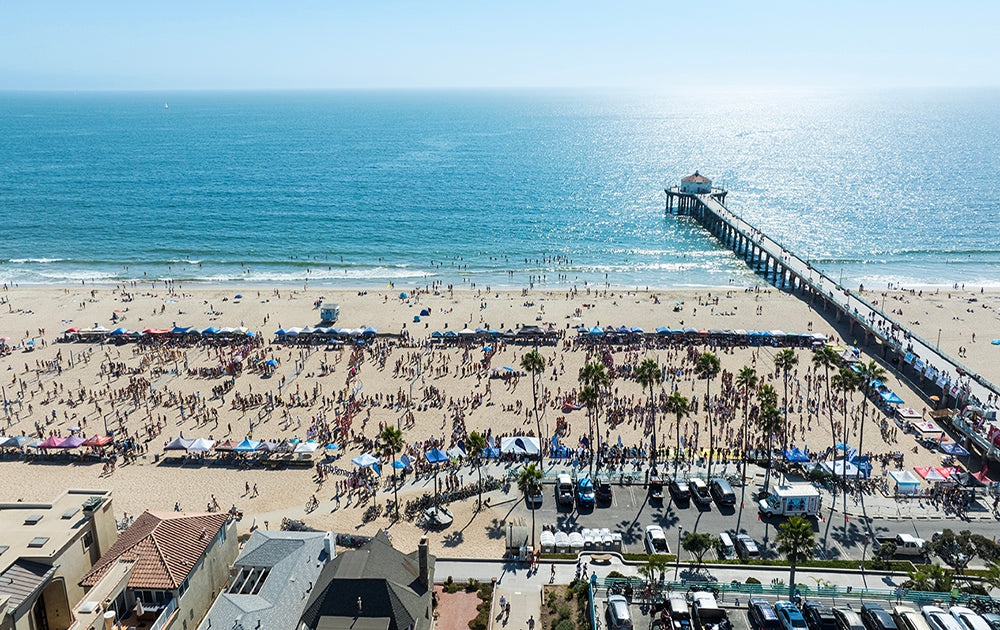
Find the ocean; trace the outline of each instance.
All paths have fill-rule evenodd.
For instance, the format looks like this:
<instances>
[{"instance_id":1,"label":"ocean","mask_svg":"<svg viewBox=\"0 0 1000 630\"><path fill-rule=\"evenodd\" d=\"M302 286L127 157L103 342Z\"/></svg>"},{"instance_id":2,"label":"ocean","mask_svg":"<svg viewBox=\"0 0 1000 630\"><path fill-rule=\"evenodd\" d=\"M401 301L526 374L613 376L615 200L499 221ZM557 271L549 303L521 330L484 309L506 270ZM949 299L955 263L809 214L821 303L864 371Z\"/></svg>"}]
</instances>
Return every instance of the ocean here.
<instances>
[{"instance_id":1,"label":"ocean","mask_svg":"<svg viewBox=\"0 0 1000 630\"><path fill-rule=\"evenodd\" d=\"M433 281L463 286L560 288L608 283L620 287L676 288L754 284L759 279L690 218L664 215L664 187L697 170L728 190L728 207L847 285L1000 286L1000 90L790 91L688 91L679 86L663 93L566 90L60 93L0 93L0 282L23 284L98 284L169 278L186 285L206 283L351 287L423 286Z\"/></svg>"}]
</instances>

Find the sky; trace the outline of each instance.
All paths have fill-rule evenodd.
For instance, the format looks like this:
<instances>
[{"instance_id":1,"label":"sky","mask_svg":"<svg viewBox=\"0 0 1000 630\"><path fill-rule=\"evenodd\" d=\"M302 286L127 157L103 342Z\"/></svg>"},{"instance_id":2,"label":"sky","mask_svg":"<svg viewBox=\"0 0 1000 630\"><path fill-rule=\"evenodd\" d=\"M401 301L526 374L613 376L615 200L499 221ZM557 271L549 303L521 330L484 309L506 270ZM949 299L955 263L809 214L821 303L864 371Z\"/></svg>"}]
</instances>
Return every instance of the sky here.
<instances>
[{"instance_id":1,"label":"sky","mask_svg":"<svg viewBox=\"0 0 1000 630\"><path fill-rule=\"evenodd\" d=\"M87 0L0 0L0 90L123 90L570 87L674 89L678 86L794 87L861 87L1000 86L1000 2L974 0L966 3L863 0L771 2L535 0L475 1L294 0L290 2L211 0L125 1Z\"/></svg>"}]
</instances>

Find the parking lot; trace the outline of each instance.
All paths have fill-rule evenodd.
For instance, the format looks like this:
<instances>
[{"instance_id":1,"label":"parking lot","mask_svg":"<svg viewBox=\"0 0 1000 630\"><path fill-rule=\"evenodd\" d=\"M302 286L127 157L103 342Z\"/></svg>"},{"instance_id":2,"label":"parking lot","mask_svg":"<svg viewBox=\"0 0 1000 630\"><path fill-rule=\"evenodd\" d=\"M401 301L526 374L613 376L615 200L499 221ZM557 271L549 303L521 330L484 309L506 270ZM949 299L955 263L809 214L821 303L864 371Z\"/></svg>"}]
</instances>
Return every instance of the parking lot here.
<instances>
[{"instance_id":1,"label":"parking lot","mask_svg":"<svg viewBox=\"0 0 1000 630\"><path fill-rule=\"evenodd\" d=\"M736 599L730 596L727 602L724 597L720 603L725 610L732 630L753 630L747 615L745 597L739 600L742 607L735 606ZM659 615L652 611L650 607L640 602L636 597L629 607L632 617L634 628L642 630L649 628L661 628ZM601 630L608 630L606 612L607 590L602 588L598 590L599 595L595 593L595 604L600 603L601 624ZM692 624L692 630L701 630Z\"/></svg>"}]
</instances>

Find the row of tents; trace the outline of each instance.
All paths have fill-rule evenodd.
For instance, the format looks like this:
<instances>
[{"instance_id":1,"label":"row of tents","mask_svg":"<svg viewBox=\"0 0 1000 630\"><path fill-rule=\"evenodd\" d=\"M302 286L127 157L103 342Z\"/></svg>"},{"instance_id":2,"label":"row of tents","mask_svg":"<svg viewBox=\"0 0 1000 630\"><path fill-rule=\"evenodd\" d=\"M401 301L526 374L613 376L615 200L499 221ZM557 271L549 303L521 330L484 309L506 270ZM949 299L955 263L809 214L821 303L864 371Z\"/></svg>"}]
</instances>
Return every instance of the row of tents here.
<instances>
[{"instance_id":1,"label":"row of tents","mask_svg":"<svg viewBox=\"0 0 1000 630\"><path fill-rule=\"evenodd\" d=\"M164 446L164 451L181 451L195 453L206 453L210 451L221 452L252 453L258 452L267 453L283 453L310 454L319 450L320 446L315 440L302 441L295 439L276 441L258 441L247 438L241 442L237 442L230 440L219 442L212 439L202 438L182 438L178 437ZM334 444L325 446L325 450L334 450L340 447Z\"/></svg>"},{"instance_id":2,"label":"row of tents","mask_svg":"<svg viewBox=\"0 0 1000 630\"><path fill-rule=\"evenodd\" d=\"M317 327L308 326L304 327L292 327L285 329L279 329L274 333L278 338L305 336L326 337L332 338L361 337L366 336L370 337L378 335L378 330L373 327L367 327L352 329L345 329L329 327Z\"/></svg>"},{"instance_id":3,"label":"row of tents","mask_svg":"<svg viewBox=\"0 0 1000 630\"><path fill-rule=\"evenodd\" d=\"M176 326L170 329L161 329L147 328L140 331L133 331L127 328L121 327L112 330L102 326L91 328L81 328L73 327L62 331L63 337L71 339L137 338L149 336L160 337L200 337L204 336L237 337L252 337L256 334L245 327L213 327L201 328Z\"/></svg>"},{"instance_id":4,"label":"row of tents","mask_svg":"<svg viewBox=\"0 0 1000 630\"><path fill-rule=\"evenodd\" d=\"M463 339L480 338L504 338L508 339L525 338L542 338L549 337L554 338L558 336L558 330L552 327L543 328L539 326L522 326L516 331L509 329L505 331L483 328L472 329L466 328L458 331L450 330L442 332L437 330L431 333L432 340L463 338Z\"/></svg>"},{"instance_id":5,"label":"row of tents","mask_svg":"<svg viewBox=\"0 0 1000 630\"><path fill-rule=\"evenodd\" d=\"M43 440L29 436L14 436L8 437L0 436L0 447L17 448L34 448L42 450L55 449L70 449L106 446L113 441L113 437L96 435L89 438L85 438L75 435L67 437L51 436Z\"/></svg>"},{"instance_id":6,"label":"row of tents","mask_svg":"<svg viewBox=\"0 0 1000 630\"><path fill-rule=\"evenodd\" d=\"M762 341L767 340L809 345L822 345L829 339L826 335L819 333L812 333L800 334L776 330L764 331L735 329L701 329L688 326L676 328L662 327L657 327L653 333L649 333L638 327L621 326L616 328L612 326L601 327L597 326L591 327L581 326L576 329L577 334L593 337L629 337L646 335L692 337L707 337L725 339L737 341Z\"/></svg>"}]
</instances>

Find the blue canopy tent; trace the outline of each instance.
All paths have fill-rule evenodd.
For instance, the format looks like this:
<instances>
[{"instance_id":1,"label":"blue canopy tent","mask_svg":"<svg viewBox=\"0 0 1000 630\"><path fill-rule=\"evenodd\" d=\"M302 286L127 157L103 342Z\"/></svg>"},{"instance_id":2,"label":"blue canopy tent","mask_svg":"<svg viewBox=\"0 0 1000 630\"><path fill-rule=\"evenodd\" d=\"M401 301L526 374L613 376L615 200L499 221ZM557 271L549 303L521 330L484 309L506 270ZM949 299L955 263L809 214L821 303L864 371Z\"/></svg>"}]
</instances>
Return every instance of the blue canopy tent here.
<instances>
[{"instance_id":1,"label":"blue canopy tent","mask_svg":"<svg viewBox=\"0 0 1000 630\"><path fill-rule=\"evenodd\" d=\"M205 334L213 335L219 333L221 329L214 327L208 327L202 331L204 335Z\"/></svg>"},{"instance_id":2,"label":"blue canopy tent","mask_svg":"<svg viewBox=\"0 0 1000 630\"><path fill-rule=\"evenodd\" d=\"M435 506L439 505L439 497L437 476L439 467L437 464L449 461L448 455L437 448L433 448L432 450L424 453L425 458L427 462L434 465Z\"/></svg>"},{"instance_id":3,"label":"blue canopy tent","mask_svg":"<svg viewBox=\"0 0 1000 630\"><path fill-rule=\"evenodd\" d=\"M969 451L960 445L955 443L946 443L939 446L941 451L947 454L958 457L965 457L970 455Z\"/></svg>"},{"instance_id":4,"label":"blue canopy tent","mask_svg":"<svg viewBox=\"0 0 1000 630\"><path fill-rule=\"evenodd\" d=\"M420 316L430 316L430 310L426 308L425 308L420 311Z\"/></svg>"},{"instance_id":5,"label":"blue canopy tent","mask_svg":"<svg viewBox=\"0 0 1000 630\"><path fill-rule=\"evenodd\" d=\"M654 331L658 334L667 334L671 331L668 328L664 327L657 327Z\"/></svg>"},{"instance_id":6,"label":"blue canopy tent","mask_svg":"<svg viewBox=\"0 0 1000 630\"><path fill-rule=\"evenodd\" d=\"M887 391L885 392L881 392L880 396L885 403L890 404L901 404L904 402L898 395L891 391Z\"/></svg>"},{"instance_id":7,"label":"blue canopy tent","mask_svg":"<svg viewBox=\"0 0 1000 630\"><path fill-rule=\"evenodd\" d=\"M380 475L380 470L378 465L378 461L375 457L368 453L365 453L355 458L351 462L360 468L370 468L375 471L376 474Z\"/></svg>"},{"instance_id":8,"label":"blue canopy tent","mask_svg":"<svg viewBox=\"0 0 1000 630\"><path fill-rule=\"evenodd\" d=\"M783 453L786 460L790 463L806 463L810 461L809 457L799 448L794 448L792 449L786 449Z\"/></svg>"},{"instance_id":9,"label":"blue canopy tent","mask_svg":"<svg viewBox=\"0 0 1000 630\"><path fill-rule=\"evenodd\" d=\"M451 330L444 332L444 337L450 338L454 338L458 337L458 333L455 331Z\"/></svg>"},{"instance_id":10,"label":"blue canopy tent","mask_svg":"<svg viewBox=\"0 0 1000 630\"><path fill-rule=\"evenodd\" d=\"M600 327L594 326L587 332L591 335L599 336L604 334L604 332Z\"/></svg>"},{"instance_id":11,"label":"blue canopy tent","mask_svg":"<svg viewBox=\"0 0 1000 630\"><path fill-rule=\"evenodd\" d=\"M431 337L434 338L440 338L444 335L439 331L435 331L431 333Z\"/></svg>"},{"instance_id":12,"label":"blue canopy tent","mask_svg":"<svg viewBox=\"0 0 1000 630\"><path fill-rule=\"evenodd\" d=\"M128 328L119 327L121 328L117 328L109 333L112 335L126 335L130 332Z\"/></svg>"},{"instance_id":13,"label":"blue canopy tent","mask_svg":"<svg viewBox=\"0 0 1000 630\"><path fill-rule=\"evenodd\" d=\"M261 443L260 441L251 440L248 438L243 441L235 447L233 449L234 452L241 452L245 453L252 452L256 451L259 447Z\"/></svg>"},{"instance_id":14,"label":"blue canopy tent","mask_svg":"<svg viewBox=\"0 0 1000 630\"><path fill-rule=\"evenodd\" d=\"M189 331L191 327L186 327L174 326L170 331L171 334L183 334Z\"/></svg>"}]
</instances>

